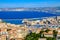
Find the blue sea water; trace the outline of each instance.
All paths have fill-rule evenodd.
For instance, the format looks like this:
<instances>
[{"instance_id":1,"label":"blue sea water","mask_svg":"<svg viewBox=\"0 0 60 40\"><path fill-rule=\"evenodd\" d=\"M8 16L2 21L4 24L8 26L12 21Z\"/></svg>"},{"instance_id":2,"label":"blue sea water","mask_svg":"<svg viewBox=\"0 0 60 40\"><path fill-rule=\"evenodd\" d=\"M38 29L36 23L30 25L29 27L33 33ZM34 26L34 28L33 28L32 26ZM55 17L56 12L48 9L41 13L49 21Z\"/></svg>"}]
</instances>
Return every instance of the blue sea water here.
<instances>
[{"instance_id":1,"label":"blue sea water","mask_svg":"<svg viewBox=\"0 0 60 40\"><path fill-rule=\"evenodd\" d=\"M45 17L56 16L56 14L48 13L35 11L0 11L0 19L3 19L4 22L6 22L14 24L21 24L22 22L23 21L18 19L23 19L34 18L38 18ZM17 20L12 20L15 19Z\"/></svg>"}]
</instances>

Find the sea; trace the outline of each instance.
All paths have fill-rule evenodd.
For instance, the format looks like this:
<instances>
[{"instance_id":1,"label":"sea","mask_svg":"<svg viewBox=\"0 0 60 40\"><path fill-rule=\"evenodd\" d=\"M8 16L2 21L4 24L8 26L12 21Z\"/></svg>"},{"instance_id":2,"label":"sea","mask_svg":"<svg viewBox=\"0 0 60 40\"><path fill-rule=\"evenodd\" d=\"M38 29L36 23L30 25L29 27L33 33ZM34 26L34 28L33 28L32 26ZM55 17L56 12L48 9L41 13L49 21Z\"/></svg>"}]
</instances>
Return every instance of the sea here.
<instances>
[{"instance_id":1,"label":"sea","mask_svg":"<svg viewBox=\"0 0 60 40\"><path fill-rule=\"evenodd\" d=\"M3 22L5 22L13 24L22 24L22 20L25 19L31 19L35 18L38 19L36 18L48 17L56 16L56 14L48 13L44 12L32 11L0 11L0 20L1 18Z\"/></svg>"}]
</instances>

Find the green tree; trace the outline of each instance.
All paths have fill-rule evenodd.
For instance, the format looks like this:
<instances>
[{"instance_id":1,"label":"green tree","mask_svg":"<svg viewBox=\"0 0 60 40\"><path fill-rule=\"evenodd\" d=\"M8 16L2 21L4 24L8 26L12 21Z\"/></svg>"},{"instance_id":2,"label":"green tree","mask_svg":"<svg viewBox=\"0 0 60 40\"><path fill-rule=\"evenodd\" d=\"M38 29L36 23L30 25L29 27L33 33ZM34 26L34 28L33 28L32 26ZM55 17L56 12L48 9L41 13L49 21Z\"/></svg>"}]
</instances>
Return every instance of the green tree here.
<instances>
[{"instance_id":1,"label":"green tree","mask_svg":"<svg viewBox=\"0 0 60 40\"><path fill-rule=\"evenodd\" d=\"M40 32L40 37L43 38L44 36L44 32L43 28Z\"/></svg>"},{"instance_id":2,"label":"green tree","mask_svg":"<svg viewBox=\"0 0 60 40\"><path fill-rule=\"evenodd\" d=\"M25 40L38 40L39 36L40 35L35 33L32 33L28 34L25 38Z\"/></svg>"},{"instance_id":3,"label":"green tree","mask_svg":"<svg viewBox=\"0 0 60 40\"><path fill-rule=\"evenodd\" d=\"M40 33L40 37L43 38L45 38L44 33L44 32L48 33L50 30L48 28L46 30L42 29L41 29Z\"/></svg>"},{"instance_id":4,"label":"green tree","mask_svg":"<svg viewBox=\"0 0 60 40\"><path fill-rule=\"evenodd\" d=\"M50 40L56 40L56 38L48 37L45 39Z\"/></svg>"},{"instance_id":5,"label":"green tree","mask_svg":"<svg viewBox=\"0 0 60 40\"><path fill-rule=\"evenodd\" d=\"M53 30L53 37L56 38L57 37L57 33L59 33L55 30Z\"/></svg>"},{"instance_id":6,"label":"green tree","mask_svg":"<svg viewBox=\"0 0 60 40\"><path fill-rule=\"evenodd\" d=\"M47 33L51 30L48 29L46 29L45 32Z\"/></svg>"}]
</instances>

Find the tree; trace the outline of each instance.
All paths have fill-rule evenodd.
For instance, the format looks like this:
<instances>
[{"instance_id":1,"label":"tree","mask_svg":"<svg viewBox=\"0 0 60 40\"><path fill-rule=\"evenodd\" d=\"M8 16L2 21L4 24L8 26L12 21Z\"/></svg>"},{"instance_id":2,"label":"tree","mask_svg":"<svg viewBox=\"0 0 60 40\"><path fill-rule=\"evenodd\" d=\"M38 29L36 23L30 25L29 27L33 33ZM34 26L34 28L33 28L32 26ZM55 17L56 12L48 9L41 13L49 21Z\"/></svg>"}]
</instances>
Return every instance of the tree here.
<instances>
[{"instance_id":1,"label":"tree","mask_svg":"<svg viewBox=\"0 0 60 40\"><path fill-rule=\"evenodd\" d=\"M48 37L45 39L50 40L56 40L56 38Z\"/></svg>"},{"instance_id":2,"label":"tree","mask_svg":"<svg viewBox=\"0 0 60 40\"><path fill-rule=\"evenodd\" d=\"M47 28L46 30L42 29L40 32L40 37L44 38L45 36L44 37L44 32L48 33L50 30Z\"/></svg>"},{"instance_id":3,"label":"tree","mask_svg":"<svg viewBox=\"0 0 60 40\"><path fill-rule=\"evenodd\" d=\"M35 33L32 33L28 34L25 38L25 40L38 40L39 36L40 35Z\"/></svg>"},{"instance_id":4,"label":"tree","mask_svg":"<svg viewBox=\"0 0 60 40\"><path fill-rule=\"evenodd\" d=\"M44 31L43 28L40 32L40 37L44 37Z\"/></svg>"},{"instance_id":5,"label":"tree","mask_svg":"<svg viewBox=\"0 0 60 40\"><path fill-rule=\"evenodd\" d=\"M45 32L47 33L51 30L48 29L46 29Z\"/></svg>"},{"instance_id":6,"label":"tree","mask_svg":"<svg viewBox=\"0 0 60 40\"><path fill-rule=\"evenodd\" d=\"M55 30L53 30L53 37L56 38L57 37L57 33L59 33Z\"/></svg>"}]
</instances>

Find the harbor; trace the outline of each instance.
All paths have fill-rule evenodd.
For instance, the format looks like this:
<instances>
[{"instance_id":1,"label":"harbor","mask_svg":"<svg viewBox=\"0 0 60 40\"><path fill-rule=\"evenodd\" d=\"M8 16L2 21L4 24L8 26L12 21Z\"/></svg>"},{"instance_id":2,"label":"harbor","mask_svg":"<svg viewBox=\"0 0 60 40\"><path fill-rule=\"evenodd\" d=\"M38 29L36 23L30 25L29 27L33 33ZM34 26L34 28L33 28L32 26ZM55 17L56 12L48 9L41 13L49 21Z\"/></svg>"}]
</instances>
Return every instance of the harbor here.
<instances>
[{"instance_id":1,"label":"harbor","mask_svg":"<svg viewBox=\"0 0 60 40\"><path fill-rule=\"evenodd\" d=\"M26 36L28 34L32 32L32 33L36 33L36 34L40 33L40 32L43 28L44 30L49 29L50 31L48 33L44 32L44 35L47 37L53 37L53 30L59 31L58 32L57 36L60 37L59 34L60 36L60 16L57 16L57 18L55 17L47 17L46 19L46 17L41 20L37 19L38 20L33 19L35 20L28 19L24 19L22 20L22 24L13 24L5 22L3 22L1 18L0 23L0 40L14 40L12 39L19 40L24 40L24 39ZM13 20L12 18L11 20ZM6 18L6 20L7 20L7 19Z\"/></svg>"}]
</instances>

